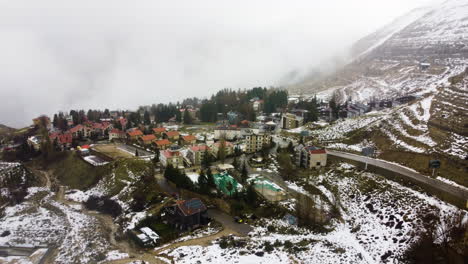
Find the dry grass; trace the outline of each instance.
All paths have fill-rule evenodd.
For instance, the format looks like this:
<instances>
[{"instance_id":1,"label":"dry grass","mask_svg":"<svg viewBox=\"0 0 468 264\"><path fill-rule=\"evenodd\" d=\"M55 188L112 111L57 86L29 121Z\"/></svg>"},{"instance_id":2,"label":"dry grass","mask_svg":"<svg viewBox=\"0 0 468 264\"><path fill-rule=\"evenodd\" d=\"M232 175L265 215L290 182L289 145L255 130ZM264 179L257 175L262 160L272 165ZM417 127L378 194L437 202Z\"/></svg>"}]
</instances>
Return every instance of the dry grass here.
<instances>
[{"instance_id":1,"label":"dry grass","mask_svg":"<svg viewBox=\"0 0 468 264\"><path fill-rule=\"evenodd\" d=\"M129 153L128 153L117 148L117 145L111 144L101 144L93 147L93 151L94 150L103 154L113 159L126 158L130 158L135 157Z\"/></svg>"}]
</instances>

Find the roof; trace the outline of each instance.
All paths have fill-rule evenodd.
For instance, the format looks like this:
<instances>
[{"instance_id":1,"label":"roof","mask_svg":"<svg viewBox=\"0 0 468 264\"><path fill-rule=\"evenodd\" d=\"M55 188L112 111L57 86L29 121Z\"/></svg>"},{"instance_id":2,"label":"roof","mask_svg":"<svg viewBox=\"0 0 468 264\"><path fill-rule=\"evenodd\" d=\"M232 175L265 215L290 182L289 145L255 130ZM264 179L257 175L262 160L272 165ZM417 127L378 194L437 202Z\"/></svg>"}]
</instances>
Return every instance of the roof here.
<instances>
[{"instance_id":1,"label":"roof","mask_svg":"<svg viewBox=\"0 0 468 264\"><path fill-rule=\"evenodd\" d=\"M142 131L141 131L137 129L133 131L127 133L128 135L133 137L134 136L141 136L143 135Z\"/></svg>"},{"instance_id":2,"label":"roof","mask_svg":"<svg viewBox=\"0 0 468 264\"><path fill-rule=\"evenodd\" d=\"M326 154L326 150L324 149L320 149L313 146L308 146L310 147L306 147L307 151L311 154Z\"/></svg>"},{"instance_id":3,"label":"roof","mask_svg":"<svg viewBox=\"0 0 468 264\"><path fill-rule=\"evenodd\" d=\"M111 133L118 134L124 134L126 133L118 129L113 129L109 132Z\"/></svg>"},{"instance_id":4,"label":"roof","mask_svg":"<svg viewBox=\"0 0 468 264\"><path fill-rule=\"evenodd\" d=\"M89 149L90 147L90 145L84 145L79 147L82 149Z\"/></svg>"},{"instance_id":5,"label":"roof","mask_svg":"<svg viewBox=\"0 0 468 264\"><path fill-rule=\"evenodd\" d=\"M166 128L164 127L160 127L156 128L153 128L153 131L156 133L161 133L166 132Z\"/></svg>"},{"instance_id":6,"label":"roof","mask_svg":"<svg viewBox=\"0 0 468 264\"><path fill-rule=\"evenodd\" d=\"M72 134L70 133L64 133L66 134L62 134L58 135L58 143L63 144L71 144L72 142Z\"/></svg>"},{"instance_id":7,"label":"roof","mask_svg":"<svg viewBox=\"0 0 468 264\"><path fill-rule=\"evenodd\" d=\"M179 151L175 151L165 150L160 152L167 158L169 158L175 156L180 156L180 152Z\"/></svg>"},{"instance_id":8,"label":"roof","mask_svg":"<svg viewBox=\"0 0 468 264\"><path fill-rule=\"evenodd\" d=\"M185 216L189 216L207 210L206 206L203 203L199 198L193 198L189 200L186 200L176 201L177 206L182 212Z\"/></svg>"},{"instance_id":9,"label":"roof","mask_svg":"<svg viewBox=\"0 0 468 264\"><path fill-rule=\"evenodd\" d=\"M179 132L177 131L167 131L169 132L165 132L168 137L170 137L179 136Z\"/></svg>"},{"instance_id":10,"label":"roof","mask_svg":"<svg viewBox=\"0 0 468 264\"><path fill-rule=\"evenodd\" d=\"M186 135L188 136L183 136L183 140L186 141L192 141L196 140L196 137L192 135Z\"/></svg>"},{"instance_id":11,"label":"roof","mask_svg":"<svg viewBox=\"0 0 468 264\"><path fill-rule=\"evenodd\" d=\"M192 152L200 151L204 151L209 149L209 147L205 145L197 145L199 146L194 146L190 147L190 150L194 151Z\"/></svg>"},{"instance_id":12,"label":"roof","mask_svg":"<svg viewBox=\"0 0 468 264\"><path fill-rule=\"evenodd\" d=\"M78 124L78 125L68 130L70 131L68 132L75 133L83 129L83 126L80 124Z\"/></svg>"},{"instance_id":13,"label":"roof","mask_svg":"<svg viewBox=\"0 0 468 264\"><path fill-rule=\"evenodd\" d=\"M148 135L144 135L140 138L144 141L149 141L156 140L156 136L152 134Z\"/></svg>"},{"instance_id":14,"label":"roof","mask_svg":"<svg viewBox=\"0 0 468 264\"><path fill-rule=\"evenodd\" d=\"M171 142L169 140L165 139L161 140L159 140L155 141L156 144L160 146L165 145L171 144Z\"/></svg>"}]
</instances>

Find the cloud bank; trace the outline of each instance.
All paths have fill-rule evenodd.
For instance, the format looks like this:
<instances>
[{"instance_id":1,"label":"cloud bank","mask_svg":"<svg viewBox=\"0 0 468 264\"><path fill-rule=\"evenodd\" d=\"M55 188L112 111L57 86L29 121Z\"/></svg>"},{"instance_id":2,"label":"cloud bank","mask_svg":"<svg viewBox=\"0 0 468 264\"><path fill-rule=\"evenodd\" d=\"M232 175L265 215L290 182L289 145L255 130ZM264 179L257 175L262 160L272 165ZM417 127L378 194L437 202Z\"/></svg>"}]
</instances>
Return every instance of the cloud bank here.
<instances>
[{"instance_id":1,"label":"cloud bank","mask_svg":"<svg viewBox=\"0 0 468 264\"><path fill-rule=\"evenodd\" d=\"M204 97L223 88L250 88L256 86L282 85L287 80L286 76L293 71L303 73L337 54L343 54L351 43L368 34L414 7L428 3L427 0L411 0L378 1L370 0L342 1L338 0L318 1L120 1L113 0L89 1L19 1L0 1L0 90L2 101L0 105L0 123L16 127L27 126L32 118L40 114L51 114L59 110L96 108L129 109L146 104L174 101L193 96Z\"/></svg>"}]
</instances>

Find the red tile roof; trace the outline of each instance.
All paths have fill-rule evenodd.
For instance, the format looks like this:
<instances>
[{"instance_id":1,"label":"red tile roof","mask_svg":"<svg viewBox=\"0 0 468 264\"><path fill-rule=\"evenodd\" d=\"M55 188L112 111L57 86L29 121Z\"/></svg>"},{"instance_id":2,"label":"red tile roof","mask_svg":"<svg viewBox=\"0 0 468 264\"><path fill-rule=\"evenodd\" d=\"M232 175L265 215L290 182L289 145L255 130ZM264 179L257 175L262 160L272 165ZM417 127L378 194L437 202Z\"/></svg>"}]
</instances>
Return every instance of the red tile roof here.
<instances>
[{"instance_id":1,"label":"red tile roof","mask_svg":"<svg viewBox=\"0 0 468 264\"><path fill-rule=\"evenodd\" d=\"M161 140L159 140L155 142L158 146L161 146L171 144L171 142L169 140L165 139Z\"/></svg>"},{"instance_id":2,"label":"red tile roof","mask_svg":"<svg viewBox=\"0 0 468 264\"><path fill-rule=\"evenodd\" d=\"M179 136L179 132L177 131L170 131L166 132L166 134L167 136L173 138L171 137Z\"/></svg>"},{"instance_id":3,"label":"red tile roof","mask_svg":"<svg viewBox=\"0 0 468 264\"><path fill-rule=\"evenodd\" d=\"M148 135L145 135L140 138L144 141L151 141L156 140L156 136L152 134Z\"/></svg>"},{"instance_id":4,"label":"red tile roof","mask_svg":"<svg viewBox=\"0 0 468 264\"><path fill-rule=\"evenodd\" d=\"M118 129L113 129L109 132L115 134L124 134L126 133Z\"/></svg>"},{"instance_id":5,"label":"red tile roof","mask_svg":"<svg viewBox=\"0 0 468 264\"><path fill-rule=\"evenodd\" d=\"M312 154L326 154L326 153L325 149L316 149L314 150L309 150L309 153Z\"/></svg>"},{"instance_id":6,"label":"red tile roof","mask_svg":"<svg viewBox=\"0 0 468 264\"><path fill-rule=\"evenodd\" d=\"M233 144L231 142L225 141L225 146L228 147L233 147ZM216 147L219 147L221 143L221 141L220 143L219 141L214 144Z\"/></svg>"},{"instance_id":7,"label":"red tile roof","mask_svg":"<svg viewBox=\"0 0 468 264\"><path fill-rule=\"evenodd\" d=\"M80 124L78 124L78 125L68 130L70 131L68 132L75 133L83 129L83 126Z\"/></svg>"},{"instance_id":8,"label":"red tile roof","mask_svg":"<svg viewBox=\"0 0 468 264\"><path fill-rule=\"evenodd\" d=\"M63 144L71 144L72 142L72 135L71 133L67 133L65 134L60 134L58 137L58 143Z\"/></svg>"},{"instance_id":9,"label":"red tile roof","mask_svg":"<svg viewBox=\"0 0 468 264\"><path fill-rule=\"evenodd\" d=\"M141 136L143 135L142 131L141 131L137 129L132 131L127 133L129 136L133 137L137 136Z\"/></svg>"},{"instance_id":10,"label":"red tile roof","mask_svg":"<svg viewBox=\"0 0 468 264\"><path fill-rule=\"evenodd\" d=\"M199 146L194 146L190 147L191 150L195 152L200 151L210 150L209 149L209 147L205 145L197 145Z\"/></svg>"},{"instance_id":11,"label":"red tile roof","mask_svg":"<svg viewBox=\"0 0 468 264\"><path fill-rule=\"evenodd\" d=\"M153 128L153 131L156 133L161 133L166 132L166 128L162 127L157 127L159 128Z\"/></svg>"},{"instance_id":12,"label":"red tile roof","mask_svg":"<svg viewBox=\"0 0 468 264\"><path fill-rule=\"evenodd\" d=\"M169 158L175 156L180 156L180 152L177 151L173 151L166 150L162 151L162 154L167 158Z\"/></svg>"},{"instance_id":13,"label":"red tile roof","mask_svg":"<svg viewBox=\"0 0 468 264\"><path fill-rule=\"evenodd\" d=\"M183 136L183 140L186 141L192 141L196 140L196 137L192 135L186 135L188 136Z\"/></svg>"}]
</instances>

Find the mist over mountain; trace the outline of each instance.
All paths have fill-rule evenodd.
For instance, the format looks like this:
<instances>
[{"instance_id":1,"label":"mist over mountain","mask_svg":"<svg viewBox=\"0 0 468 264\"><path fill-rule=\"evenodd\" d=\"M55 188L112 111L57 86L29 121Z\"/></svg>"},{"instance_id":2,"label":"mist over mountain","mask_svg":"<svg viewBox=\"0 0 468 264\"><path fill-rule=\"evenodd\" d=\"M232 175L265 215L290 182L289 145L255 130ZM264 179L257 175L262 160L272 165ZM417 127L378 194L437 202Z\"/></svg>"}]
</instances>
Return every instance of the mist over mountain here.
<instances>
[{"instance_id":1,"label":"mist over mountain","mask_svg":"<svg viewBox=\"0 0 468 264\"><path fill-rule=\"evenodd\" d=\"M0 107L0 122L17 127L29 124L31 119L41 113L50 114L59 110L95 108L134 108L138 105L181 100L186 97L197 96L207 96L225 87L238 88L249 88L257 86L286 85L299 81L318 65L321 73L330 63L329 58L345 52L352 43L410 9L425 4L429 0L375 2L367 0L314 2L302 1L292 3L264 1L231 1L179 1L172 3L153 1L98 1L82 1L75 3L48 0L39 2L33 1L0 1L0 30L2 37L0 44L1 67L0 86L3 101Z\"/></svg>"}]
</instances>

